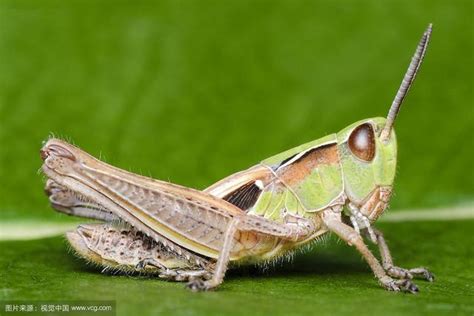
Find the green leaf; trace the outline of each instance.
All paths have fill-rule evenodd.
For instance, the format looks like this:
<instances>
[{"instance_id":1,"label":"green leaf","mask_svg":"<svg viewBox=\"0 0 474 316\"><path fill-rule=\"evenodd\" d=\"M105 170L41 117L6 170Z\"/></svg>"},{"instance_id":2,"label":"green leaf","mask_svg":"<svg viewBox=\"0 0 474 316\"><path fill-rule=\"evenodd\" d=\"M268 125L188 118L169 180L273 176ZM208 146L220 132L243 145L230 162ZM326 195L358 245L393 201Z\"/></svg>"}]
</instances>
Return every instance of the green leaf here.
<instances>
[{"instance_id":1,"label":"green leaf","mask_svg":"<svg viewBox=\"0 0 474 316\"><path fill-rule=\"evenodd\" d=\"M386 223L379 227L384 231L396 263L404 267L427 266L437 276L434 283L416 280L421 292L417 295L388 292L380 287L366 264L354 250L332 238L316 243L310 252L297 255L292 263L280 263L266 268L242 267L231 270L222 286L216 292L194 293L184 289L184 283L174 283L142 276L134 276L101 274L99 267L88 266L82 259L75 258L62 237L23 241L8 241L0 242L2 253L0 258L1 300L61 300L115 300L118 315L129 315L139 313L143 315L310 315L342 314L361 315L371 314L396 315L424 314L429 315L473 314L474 310L472 298L474 287L472 240L469 233L474 221Z\"/></svg>"}]
</instances>

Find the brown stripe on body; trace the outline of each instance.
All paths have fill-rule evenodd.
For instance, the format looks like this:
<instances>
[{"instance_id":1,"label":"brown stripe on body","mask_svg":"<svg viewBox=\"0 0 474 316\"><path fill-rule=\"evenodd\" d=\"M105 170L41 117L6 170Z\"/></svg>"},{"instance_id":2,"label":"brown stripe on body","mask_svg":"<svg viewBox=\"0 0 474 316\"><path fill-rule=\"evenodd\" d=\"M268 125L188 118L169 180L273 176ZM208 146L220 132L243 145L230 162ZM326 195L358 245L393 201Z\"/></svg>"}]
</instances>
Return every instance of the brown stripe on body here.
<instances>
[{"instance_id":1,"label":"brown stripe on body","mask_svg":"<svg viewBox=\"0 0 474 316\"><path fill-rule=\"evenodd\" d=\"M299 182L311 173L313 169L314 169L321 165L330 164L339 164L339 158L338 147L336 143L325 145L311 149L295 161L288 165L280 169L276 172L280 179L287 184L291 185Z\"/></svg>"}]
</instances>

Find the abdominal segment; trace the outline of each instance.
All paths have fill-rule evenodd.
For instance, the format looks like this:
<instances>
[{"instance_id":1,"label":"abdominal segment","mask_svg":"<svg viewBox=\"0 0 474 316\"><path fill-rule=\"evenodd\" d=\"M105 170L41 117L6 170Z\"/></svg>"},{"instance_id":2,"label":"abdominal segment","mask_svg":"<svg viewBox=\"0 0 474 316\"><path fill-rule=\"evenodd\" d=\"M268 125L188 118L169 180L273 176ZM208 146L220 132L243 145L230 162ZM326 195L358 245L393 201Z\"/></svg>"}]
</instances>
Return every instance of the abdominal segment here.
<instances>
[{"instance_id":1,"label":"abdominal segment","mask_svg":"<svg viewBox=\"0 0 474 316\"><path fill-rule=\"evenodd\" d=\"M75 230L67 233L67 238L74 250L83 258L93 263L104 267L104 270L109 270L128 272L143 272L153 274L158 274L162 277L182 281L187 280L192 277L206 277L212 268L212 264L205 259L197 255L192 257L187 253L181 252L179 248L173 250L167 247L138 231L128 227L123 227L115 226L111 223L103 224L86 224L78 226ZM143 261L151 263L142 265Z\"/></svg>"}]
</instances>

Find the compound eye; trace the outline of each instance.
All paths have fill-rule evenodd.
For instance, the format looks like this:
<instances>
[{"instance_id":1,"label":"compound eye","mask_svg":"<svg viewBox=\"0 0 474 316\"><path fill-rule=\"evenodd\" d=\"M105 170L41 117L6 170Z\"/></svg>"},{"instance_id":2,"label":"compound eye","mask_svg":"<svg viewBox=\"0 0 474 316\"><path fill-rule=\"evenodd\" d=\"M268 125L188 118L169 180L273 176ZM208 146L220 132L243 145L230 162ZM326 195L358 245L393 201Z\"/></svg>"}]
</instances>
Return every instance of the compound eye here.
<instances>
[{"instance_id":1,"label":"compound eye","mask_svg":"<svg viewBox=\"0 0 474 316\"><path fill-rule=\"evenodd\" d=\"M366 123L357 127L351 134L349 138L348 144L351 151L353 155L362 160L368 162L372 161L375 155L375 138L374 131L371 125Z\"/></svg>"}]
</instances>

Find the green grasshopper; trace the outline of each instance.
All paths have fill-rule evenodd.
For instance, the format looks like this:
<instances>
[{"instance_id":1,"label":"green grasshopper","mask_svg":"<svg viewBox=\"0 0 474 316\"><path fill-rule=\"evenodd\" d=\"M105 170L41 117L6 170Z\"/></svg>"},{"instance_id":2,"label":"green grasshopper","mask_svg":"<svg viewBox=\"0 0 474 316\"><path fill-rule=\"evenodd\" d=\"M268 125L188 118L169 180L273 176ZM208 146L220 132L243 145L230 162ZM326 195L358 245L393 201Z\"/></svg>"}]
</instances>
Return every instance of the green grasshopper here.
<instances>
[{"instance_id":1,"label":"green grasshopper","mask_svg":"<svg viewBox=\"0 0 474 316\"><path fill-rule=\"evenodd\" d=\"M368 263L381 285L391 291L417 292L418 288L411 280L416 276L432 282L433 276L426 268L405 269L395 266L382 233L372 226L388 206L395 174L397 149L396 137L393 127L396 116L422 62L432 31L431 23L422 37L386 118L372 118L359 121L338 132L278 154L246 170L234 174L201 191L137 175L114 167L96 159L73 145L59 139L49 139L40 151L44 163L41 169L47 177L46 191L54 208L67 214L102 220L102 224L81 225L66 235L73 248L83 257L108 269L150 272L171 280L188 281L188 288L195 291L214 289L222 283L229 263L247 264L271 261L317 239L324 234L332 232L359 251ZM381 264L364 243L364 237L378 245L382 259Z\"/></svg>"}]
</instances>

